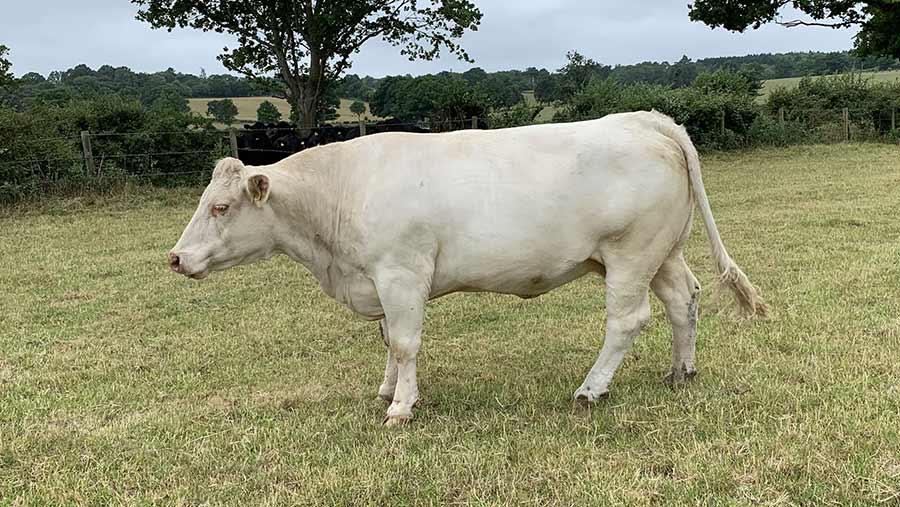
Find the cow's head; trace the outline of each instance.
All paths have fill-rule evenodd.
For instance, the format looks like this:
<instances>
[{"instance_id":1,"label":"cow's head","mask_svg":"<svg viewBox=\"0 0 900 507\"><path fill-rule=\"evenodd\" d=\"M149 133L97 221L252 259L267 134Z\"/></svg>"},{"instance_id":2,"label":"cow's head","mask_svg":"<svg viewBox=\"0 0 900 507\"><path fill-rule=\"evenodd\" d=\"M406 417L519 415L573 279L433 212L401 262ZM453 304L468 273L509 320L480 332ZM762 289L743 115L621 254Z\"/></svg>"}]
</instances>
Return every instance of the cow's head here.
<instances>
[{"instance_id":1,"label":"cow's head","mask_svg":"<svg viewBox=\"0 0 900 507\"><path fill-rule=\"evenodd\" d=\"M205 278L211 271L222 270L236 265L249 263L272 256L274 248L274 239L272 233L275 218L268 203L270 182L267 176L253 172L235 158L225 158L217 163L209 184L201 196L199 205L176 245L168 254L169 266L173 271L195 279Z\"/></svg>"}]
</instances>

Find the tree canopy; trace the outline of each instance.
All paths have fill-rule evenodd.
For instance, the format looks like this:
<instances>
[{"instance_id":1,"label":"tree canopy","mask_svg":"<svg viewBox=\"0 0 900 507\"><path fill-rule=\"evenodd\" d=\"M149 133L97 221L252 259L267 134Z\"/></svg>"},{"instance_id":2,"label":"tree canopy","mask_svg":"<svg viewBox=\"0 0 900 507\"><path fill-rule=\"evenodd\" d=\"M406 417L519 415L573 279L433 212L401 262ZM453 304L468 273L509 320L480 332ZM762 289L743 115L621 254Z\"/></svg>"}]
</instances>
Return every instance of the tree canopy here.
<instances>
[{"instance_id":1,"label":"tree canopy","mask_svg":"<svg viewBox=\"0 0 900 507\"><path fill-rule=\"evenodd\" d=\"M208 101L207 109L207 113L217 121L229 125L233 123L238 113L238 109L232 100L227 99Z\"/></svg>"},{"instance_id":2,"label":"tree canopy","mask_svg":"<svg viewBox=\"0 0 900 507\"><path fill-rule=\"evenodd\" d=\"M11 83L13 81L13 77L10 71L11 66L11 62L6 58L8 51L8 47L4 45L0 45L0 86L4 86Z\"/></svg>"},{"instance_id":3,"label":"tree canopy","mask_svg":"<svg viewBox=\"0 0 900 507\"><path fill-rule=\"evenodd\" d=\"M297 111L304 126L314 126L321 109L323 95L351 65L350 57L372 38L380 38L399 48L401 54L411 59L435 59L444 49L463 60L470 60L466 52L456 41L467 30L477 30L482 14L469 0L246 0L239 2L228 0L132 0L139 8L137 17L157 28L189 27L206 31L226 32L237 37L238 46L224 51L219 57L225 67L255 79L266 79L272 76Z\"/></svg>"},{"instance_id":4,"label":"tree canopy","mask_svg":"<svg viewBox=\"0 0 900 507\"><path fill-rule=\"evenodd\" d=\"M895 35L900 22L900 2L893 0L871 0L863 1L829 0L696 0L690 7L690 20L700 21L713 27L721 27L728 30L742 32L748 28L756 29L764 24L775 22L786 27L809 26L840 28L859 26L860 30L855 38L855 51L860 55L900 57L900 39ZM810 19L783 19L778 15L788 5L807 15Z\"/></svg>"},{"instance_id":5,"label":"tree canopy","mask_svg":"<svg viewBox=\"0 0 900 507\"><path fill-rule=\"evenodd\" d=\"M282 119L282 114L272 102L266 100L259 104L257 111L257 121L265 123L272 123L277 122Z\"/></svg>"},{"instance_id":6,"label":"tree canopy","mask_svg":"<svg viewBox=\"0 0 900 507\"><path fill-rule=\"evenodd\" d=\"M361 121L362 116L366 111L366 107L365 103L357 99L352 102L349 108L352 113L356 114L359 120Z\"/></svg>"}]
</instances>

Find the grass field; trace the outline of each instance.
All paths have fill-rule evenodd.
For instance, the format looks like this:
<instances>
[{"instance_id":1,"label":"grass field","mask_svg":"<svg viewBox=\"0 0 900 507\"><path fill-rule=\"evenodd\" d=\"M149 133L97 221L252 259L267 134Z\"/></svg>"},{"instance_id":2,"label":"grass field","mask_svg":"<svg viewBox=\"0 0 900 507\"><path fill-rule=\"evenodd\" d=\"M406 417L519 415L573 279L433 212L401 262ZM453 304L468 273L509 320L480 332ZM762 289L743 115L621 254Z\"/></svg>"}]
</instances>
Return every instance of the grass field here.
<instances>
[{"instance_id":1,"label":"grass field","mask_svg":"<svg viewBox=\"0 0 900 507\"><path fill-rule=\"evenodd\" d=\"M284 120L288 121L290 114L290 105L283 99L268 97L233 97L231 99L238 109L237 121L243 123L255 122L257 118L257 109L262 102L267 100L273 103L281 113ZM351 99L340 99L341 103L337 113L337 122L358 122L358 116L350 111ZM206 116L208 101L220 99L208 98L190 98L189 103L191 111ZM366 103L366 112L363 117L375 122L380 119L371 113L368 103Z\"/></svg>"},{"instance_id":2,"label":"grass field","mask_svg":"<svg viewBox=\"0 0 900 507\"><path fill-rule=\"evenodd\" d=\"M728 250L766 294L775 315L771 320L746 322L710 310L712 278L703 228L695 225L687 259L705 288L698 344L698 377L674 391L660 381L669 363L669 329L659 302L653 298L653 319L618 372L609 398L591 410L574 406L569 399L598 353L605 318L600 278L590 276L535 300L473 293L448 296L429 305L419 369L423 403L410 427L386 431L380 424L385 407L375 396L383 369L383 349L375 324L361 321L321 293L312 277L284 258L216 274L199 283L167 273L163 258L192 214L201 189L137 190L112 197L57 200L1 211L0 242L0 505L515 505L897 505L900 501L900 248L898 147L885 145L835 145L704 156L705 182Z\"/></svg>"},{"instance_id":3,"label":"grass field","mask_svg":"<svg viewBox=\"0 0 900 507\"><path fill-rule=\"evenodd\" d=\"M761 91L762 98L768 96L772 91L776 89L796 87L802 78L786 78L769 80L763 81L763 87ZM890 70L892 71L868 72L861 73L862 76L876 82L881 81L895 81L900 79L900 70Z\"/></svg>"},{"instance_id":4,"label":"grass field","mask_svg":"<svg viewBox=\"0 0 900 507\"><path fill-rule=\"evenodd\" d=\"M555 105L548 105L543 108L534 119L534 123L548 123L552 122L554 116L558 109ZM525 102L529 105L537 105L537 100L535 99L533 91L524 91L523 95Z\"/></svg>"}]
</instances>

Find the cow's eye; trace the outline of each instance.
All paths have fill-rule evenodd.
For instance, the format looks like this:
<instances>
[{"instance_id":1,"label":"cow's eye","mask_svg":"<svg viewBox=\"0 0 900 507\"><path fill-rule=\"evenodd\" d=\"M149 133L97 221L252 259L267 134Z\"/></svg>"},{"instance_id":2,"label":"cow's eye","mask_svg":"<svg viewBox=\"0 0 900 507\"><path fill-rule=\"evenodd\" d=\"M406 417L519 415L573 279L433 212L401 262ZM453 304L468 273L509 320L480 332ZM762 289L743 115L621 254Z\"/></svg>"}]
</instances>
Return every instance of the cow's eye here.
<instances>
[{"instance_id":1,"label":"cow's eye","mask_svg":"<svg viewBox=\"0 0 900 507\"><path fill-rule=\"evenodd\" d=\"M229 207L227 204L218 204L213 206L211 212L214 217L216 217L222 215L227 212L227 211Z\"/></svg>"}]
</instances>

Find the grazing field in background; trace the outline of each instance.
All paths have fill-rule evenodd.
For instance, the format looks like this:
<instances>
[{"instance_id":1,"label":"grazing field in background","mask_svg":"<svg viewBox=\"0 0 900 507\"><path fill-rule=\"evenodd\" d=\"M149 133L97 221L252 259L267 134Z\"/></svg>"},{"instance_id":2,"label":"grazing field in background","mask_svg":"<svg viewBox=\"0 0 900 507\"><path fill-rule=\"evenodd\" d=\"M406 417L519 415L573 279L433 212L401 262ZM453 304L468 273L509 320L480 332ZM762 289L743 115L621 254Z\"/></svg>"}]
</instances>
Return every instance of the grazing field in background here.
<instances>
[{"instance_id":1,"label":"grazing field in background","mask_svg":"<svg viewBox=\"0 0 900 507\"><path fill-rule=\"evenodd\" d=\"M168 273L163 258L192 214L201 189L135 190L111 197L50 200L35 206L0 210L0 410L0 504L345 505L477 504L482 505L896 505L900 500L900 248L898 146L837 144L704 156L704 178L728 250L764 292L775 314L770 321L742 322L710 308L712 280L706 236L696 219L687 259L703 285L696 380L673 391L661 382L669 364L669 328L659 302L653 297L653 319L625 361L606 400L590 410L573 405L569 399L598 354L605 319L601 279L590 276L535 300L484 294L455 294L428 306L420 366L421 405L411 426L397 431L381 428L384 404L375 397L383 370L383 347L374 323L361 321L322 294L312 276L285 258L216 274L199 283Z\"/></svg>"},{"instance_id":2,"label":"grazing field in background","mask_svg":"<svg viewBox=\"0 0 900 507\"><path fill-rule=\"evenodd\" d=\"M231 98L238 110L236 121L240 123L251 123L257 121L257 110L262 101L269 101L275 105L281 113L283 121L289 121L290 113L290 106L286 100L278 98L261 96L259 97L235 97ZM350 99L340 99L340 106L337 111L337 122L357 122L358 118L356 114L350 111L350 106L354 101ZM206 116L208 101L220 99L208 98L190 98L189 103L191 111ZM366 103L366 113L363 114L363 118L367 118L371 121L376 121L381 119L370 112L368 103Z\"/></svg>"},{"instance_id":3,"label":"grazing field in background","mask_svg":"<svg viewBox=\"0 0 900 507\"><path fill-rule=\"evenodd\" d=\"M774 89L789 88L796 87L802 78L797 77L793 78L787 78L775 79L763 81L763 86L760 93L763 98L768 96ZM864 72L860 74L865 78L870 79L876 82L883 81L895 81L900 79L900 70L892 70L890 71Z\"/></svg>"}]
</instances>

